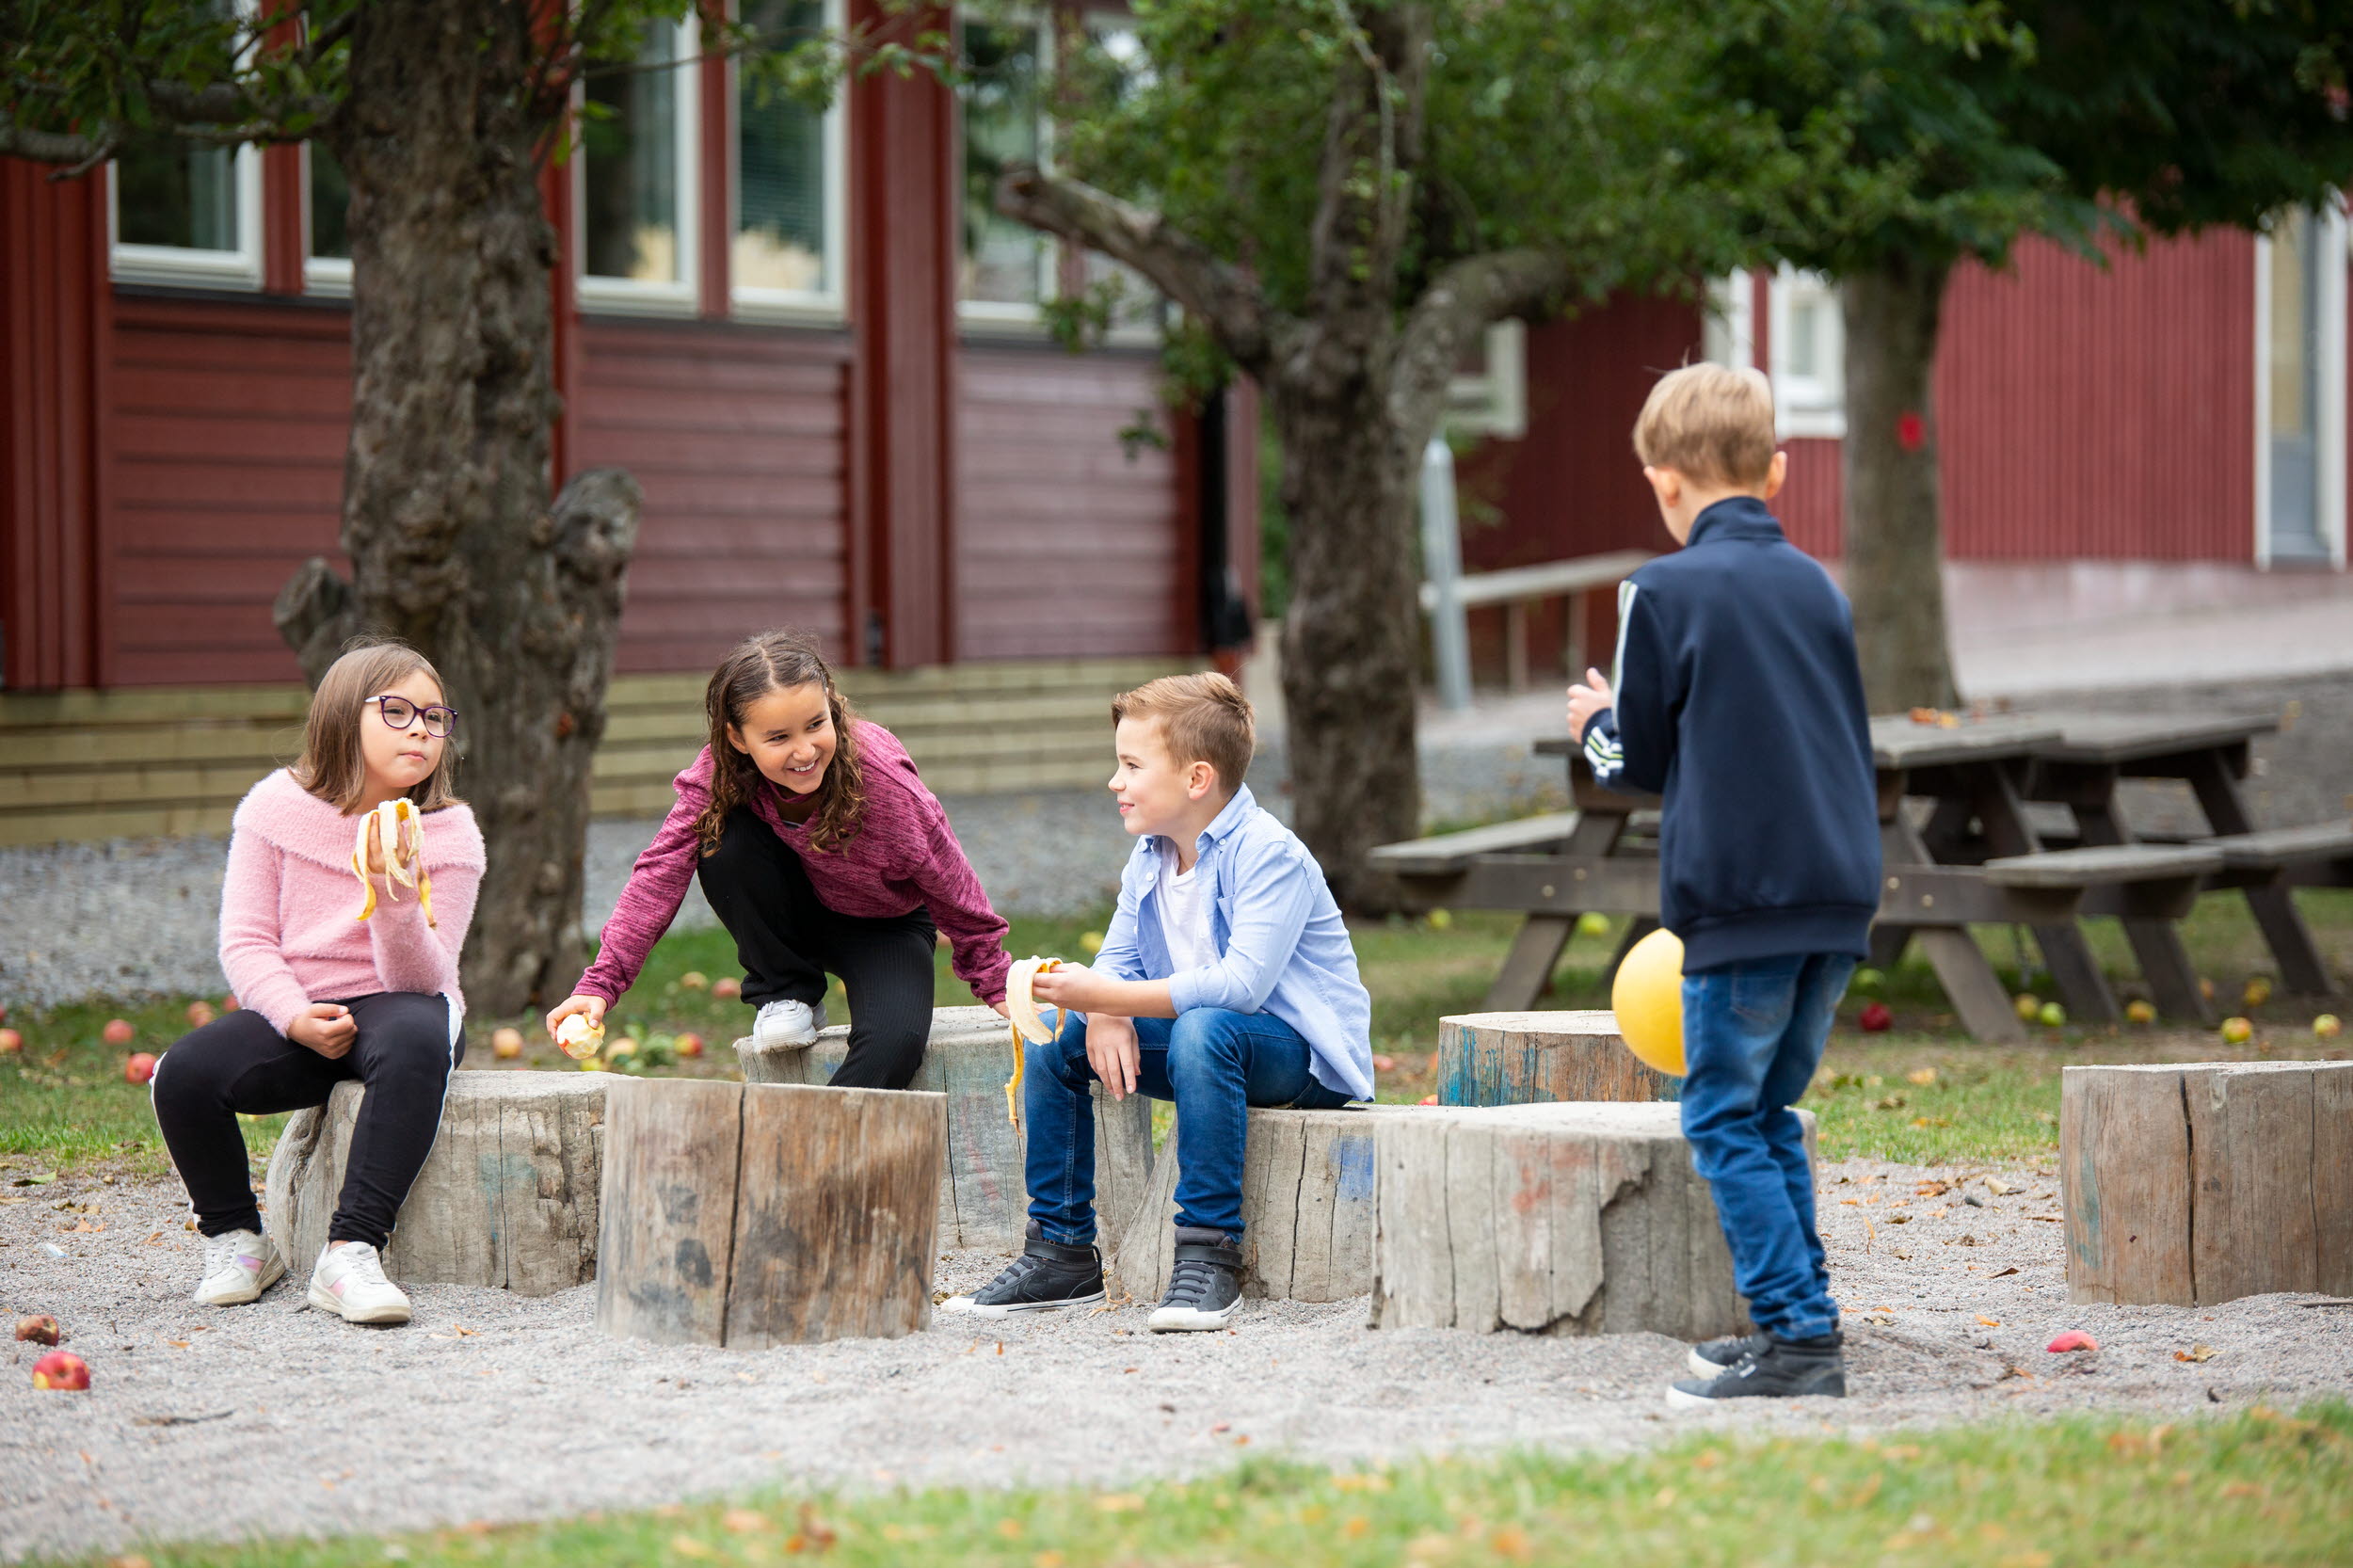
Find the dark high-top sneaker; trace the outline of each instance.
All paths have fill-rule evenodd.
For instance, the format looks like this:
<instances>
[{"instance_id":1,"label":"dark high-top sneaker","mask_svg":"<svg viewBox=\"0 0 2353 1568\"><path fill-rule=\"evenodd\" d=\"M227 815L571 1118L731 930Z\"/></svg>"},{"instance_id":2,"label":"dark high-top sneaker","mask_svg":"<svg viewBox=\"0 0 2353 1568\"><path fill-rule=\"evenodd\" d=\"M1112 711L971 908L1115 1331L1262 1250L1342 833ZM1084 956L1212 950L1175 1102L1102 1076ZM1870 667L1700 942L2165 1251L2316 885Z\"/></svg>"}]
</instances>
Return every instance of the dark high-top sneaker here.
<instances>
[{"instance_id":1,"label":"dark high-top sneaker","mask_svg":"<svg viewBox=\"0 0 2353 1568\"><path fill-rule=\"evenodd\" d=\"M1177 1225L1173 1267L1167 1291L1148 1319L1148 1328L1155 1333L1213 1331L1229 1325L1241 1303L1241 1255L1238 1240L1213 1229Z\"/></svg>"},{"instance_id":2,"label":"dark high-top sneaker","mask_svg":"<svg viewBox=\"0 0 2353 1568\"><path fill-rule=\"evenodd\" d=\"M1044 1239L1036 1221L1028 1224L1024 1250L989 1284L972 1295L954 1297L941 1304L941 1311L1000 1318L1018 1312L1048 1310L1101 1304L1105 1298L1105 1287L1098 1250L1091 1244L1067 1245Z\"/></svg>"},{"instance_id":3,"label":"dark high-top sneaker","mask_svg":"<svg viewBox=\"0 0 2353 1568\"><path fill-rule=\"evenodd\" d=\"M1770 1343L1769 1336L1761 1331L1745 1336L1733 1336L1712 1339L1691 1347L1687 1357L1687 1368L1698 1377L1711 1378L1734 1366L1744 1356L1762 1353Z\"/></svg>"},{"instance_id":4,"label":"dark high-top sneaker","mask_svg":"<svg viewBox=\"0 0 2353 1568\"><path fill-rule=\"evenodd\" d=\"M1681 1407L1704 1407L1717 1400L1747 1397L1844 1397L1846 1393L1841 1336L1835 1332L1814 1339L1787 1340L1767 1335L1767 1347L1761 1353L1744 1354L1736 1363L1713 1376L1677 1382L1668 1390L1669 1404Z\"/></svg>"}]
</instances>

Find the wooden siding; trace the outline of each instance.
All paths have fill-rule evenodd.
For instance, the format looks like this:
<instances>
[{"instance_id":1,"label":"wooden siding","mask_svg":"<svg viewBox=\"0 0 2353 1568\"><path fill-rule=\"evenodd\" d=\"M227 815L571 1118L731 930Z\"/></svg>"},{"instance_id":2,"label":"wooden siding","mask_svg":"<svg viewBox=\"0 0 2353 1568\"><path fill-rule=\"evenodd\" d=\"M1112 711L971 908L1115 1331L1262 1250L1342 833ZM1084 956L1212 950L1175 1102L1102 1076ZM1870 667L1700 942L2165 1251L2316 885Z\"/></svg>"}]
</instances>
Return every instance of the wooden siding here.
<instances>
[{"instance_id":1,"label":"wooden siding","mask_svg":"<svg viewBox=\"0 0 2353 1568\"><path fill-rule=\"evenodd\" d=\"M584 327L582 387L571 424L577 465L625 467L646 492L638 550L631 570L616 667L624 673L707 670L743 635L787 623L815 632L838 658L848 646L844 439L847 338L840 334L672 323L627 323L591 318Z\"/></svg>"},{"instance_id":2,"label":"wooden siding","mask_svg":"<svg viewBox=\"0 0 2353 1568\"><path fill-rule=\"evenodd\" d=\"M1170 425L1157 394L1158 365L1150 356L1112 351L1073 356L1052 347L966 344L960 357L955 656L961 660L1191 653L1198 644L1194 585L1188 578L1193 519L1183 516L1174 453L1149 444L1124 450L1118 433L1144 419Z\"/></svg>"},{"instance_id":3,"label":"wooden siding","mask_svg":"<svg viewBox=\"0 0 2353 1568\"><path fill-rule=\"evenodd\" d=\"M2105 271L2040 240L2021 246L2014 270L1997 276L1973 266L1957 275L1948 296L1937 386L1948 555L1957 559L2249 560L2253 542L2253 243L2248 235L2225 232L2115 257Z\"/></svg>"},{"instance_id":4,"label":"wooden siding","mask_svg":"<svg viewBox=\"0 0 2353 1568\"><path fill-rule=\"evenodd\" d=\"M161 687L135 691L0 695L0 844L226 831L237 802L258 778L297 756L308 698L298 682L244 686ZM1111 659L959 665L912 671L844 670L843 685L860 710L902 737L934 790L948 793L1087 787L1099 783L1109 769L1109 701L1113 695L1155 677L1198 666L1184 659ZM674 797L669 780L702 745L702 675L698 673L618 677L610 695L610 728L594 764L593 808L599 815L645 816L664 812Z\"/></svg>"}]
</instances>

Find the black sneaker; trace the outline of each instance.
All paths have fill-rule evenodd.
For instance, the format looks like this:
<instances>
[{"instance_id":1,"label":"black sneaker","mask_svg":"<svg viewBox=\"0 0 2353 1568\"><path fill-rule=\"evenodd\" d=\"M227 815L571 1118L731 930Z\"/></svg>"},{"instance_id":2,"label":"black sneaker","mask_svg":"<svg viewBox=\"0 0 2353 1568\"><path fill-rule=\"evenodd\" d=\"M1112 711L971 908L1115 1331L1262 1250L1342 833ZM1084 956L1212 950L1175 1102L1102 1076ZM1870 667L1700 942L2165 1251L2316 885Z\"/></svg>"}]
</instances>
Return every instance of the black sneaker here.
<instances>
[{"instance_id":1,"label":"black sneaker","mask_svg":"<svg viewBox=\"0 0 2353 1568\"><path fill-rule=\"evenodd\" d=\"M1089 1305L1103 1303L1106 1294L1099 1253L1092 1244L1070 1245L1044 1240L1034 1220L1028 1225L1024 1250L989 1284L972 1295L954 1297L941 1304L941 1310L986 1318L1003 1317L1016 1313Z\"/></svg>"},{"instance_id":2,"label":"black sneaker","mask_svg":"<svg viewBox=\"0 0 2353 1568\"><path fill-rule=\"evenodd\" d=\"M1215 1229L1177 1226L1174 1260L1167 1292L1148 1318L1148 1328L1155 1333L1213 1331L1229 1325L1241 1304L1242 1258L1238 1240Z\"/></svg>"},{"instance_id":3,"label":"black sneaker","mask_svg":"<svg viewBox=\"0 0 2353 1568\"><path fill-rule=\"evenodd\" d=\"M1761 1331L1745 1336L1732 1336L1714 1339L1693 1346L1687 1355L1687 1368L1700 1378L1711 1378L1736 1365L1744 1356L1762 1353L1770 1343L1769 1336Z\"/></svg>"},{"instance_id":4,"label":"black sneaker","mask_svg":"<svg viewBox=\"0 0 2353 1568\"><path fill-rule=\"evenodd\" d=\"M1668 1390L1668 1403L1679 1407L1703 1407L1716 1400L1746 1397L1844 1397L1846 1393L1841 1336L1833 1334L1797 1342L1768 1336L1767 1348L1760 1353L1743 1354L1735 1364L1713 1376L1677 1382Z\"/></svg>"}]
</instances>

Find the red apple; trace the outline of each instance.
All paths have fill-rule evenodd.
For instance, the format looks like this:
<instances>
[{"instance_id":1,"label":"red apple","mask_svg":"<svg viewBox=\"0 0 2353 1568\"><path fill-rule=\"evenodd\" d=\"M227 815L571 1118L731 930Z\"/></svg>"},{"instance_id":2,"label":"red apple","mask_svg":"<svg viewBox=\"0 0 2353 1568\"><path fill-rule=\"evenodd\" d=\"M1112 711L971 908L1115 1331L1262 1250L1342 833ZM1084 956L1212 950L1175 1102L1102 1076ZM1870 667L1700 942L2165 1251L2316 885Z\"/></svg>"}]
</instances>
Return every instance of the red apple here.
<instances>
[{"instance_id":1,"label":"red apple","mask_svg":"<svg viewBox=\"0 0 2353 1568\"><path fill-rule=\"evenodd\" d=\"M1858 1025L1865 1032L1880 1032L1887 1031L1892 1025L1893 1017L1891 1010L1882 1002L1875 1000L1865 1004L1858 1016Z\"/></svg>"},{"instance_id":2,"label":"red apple","mask_svg":"<svg viewBox=\"0 0 2353 1568\"><path fill-rule=\"evenodd\" d=\"M705 1050L705 1042L699 1034L692 1032L679 1033L675 1038L675 1048L680 1057L691 1059L702 1057Z\"/></svg>"},{"instance_id":3,"label":"red apple","mask_svg":"<svg viewBox=\"0 0 2353 1568\"><path fill-rule=\"evenodd\" d=\"M2076 1330L2070 1330L2061 1333L2050 1342L2047 1348L2048 1352L2056 1353L2077 1352L2096 1352L2099 1348L2096 1340L2089 1334Z\"/></svg>"},{"instance_id":4,"label":"red apple","mask_svg":"<svg viewBox=\"0 0 2353 1568\"><path fill-rule=\"evenodd\" d=\"M201 1028L216 1020L217 1015L212 1004L202 999L190 1003L186 1011L187 1022L194 1028Z\"/></svg>"},{"instance_id":5,"label":"red apple","mask_svg":"<svg viewBox=\"0 0 2353 1568\"><path fill-rule=\"evenodd\" d=\"M221 1012L232 1012L240 1010L241 1004L238 999L232 992L224 996L221 1005Z\"/></svg>"},{"instance_id":6,"label":"red apple","mask_svg":"<svg viewBox=\"0 0 2353 1568\"><path fill-rule=\"evenodd\" d=\"M681 987L692 990L704 990L710 987L711 983L705 975L699 971L690 970L680 976L679 983Z\"/></svg>"},{"instance_id":7,"label":"red apple","mask_svg":"<svg viewBox=\"0 0 2353 1568\"><path fill-rule=\"evenodd\" d=\"M1438 1095L1433 1094L1422 1097L1417 1103L1424 1106L1435 1105L1439 1103Z\"/></svg>"},{"instance_id":8,"label":"red apple","mask_svg":"<svg viewBox=\"0 0 2353 1568\"><path fill-rule=\"evenodd\" d=\"M36 1315L20 1318L15 1326L14 1336L17 1341L50 1346L57 1346L62 1336L60 1326L53 1316Z\"/></svg>"},{"instance_id":9,"label":"red apple","mask_svg":"<svg viewBox=\"0 0 2353 1568\"><path fill-rule=\"evenodd\" d=\"M88 1368L81 1358L68 1352L53 1351L34 1363L32 1376L35 1389L77 1391L89 1389L90 1384Z\"/></svg>"},{"instance_id":10,"label":"red apple","mask_svg":"<svg viewBox=\"0 0 2353 1568\"><path fill-rule=\"evenodd\" d=\"M1371 1064L1376 1072L1385 1072L1394 1070L1396 1064L1393 1058L1385 1054L1375 1054L1371 1059Z\"/></svg>"},{"instance_id":11,"label":"red apple","mask_svg":"<svg viewBox=\"0 0 2353 1568\"><path fill-rule=\"evenodd\" d=\"M740 997L742 988L741 981L731 977L723 977L712 982L711 987L711 994L714 999L732 1000Z\"/></svg>"},{"instance_id":12,"label":"red apple","mask_svg":"<svg viewBox=\"0 0 2353 1568\"><path fill-rule=\"evenodd\" d=\"M524 1040L520 1031L510 1026L502 1026L491 1032L490 1043L494 1057L500 1060L511 1060L523 1055Z\"/></svg>"},{"instance_id":13,"label":"red apple","mask_svg":"<svg viewBox=\"0 0 2353 1568\"><path fill-rule=\"evenodd\" d=\"M22 1033L11 1028L0 1028L0 1054L13 1054L21 1051L24 1044Z\"/></svg>"},{"instance_id":14,"label":"red apple","mask_svg":"<svg viewBox=\"0 0 2353 1568\"><path fill-rule=\"evenodd\" d=\"M129 1044L135 1038L135 1030L127 1020L116 1018L108 1021L103 1028L102 1034L105 1043L118 1046Z\"/></svg>"},{"instance_id":15,"label":"red apple","mask_svg":"<svg viewBox=\"0 0 2353 1568\"><path fill-rule=\"evenodd\" d=\"M122 1074L126 1081L135 1084L143 1084L149 1082L154 1075L158 1058L152 1053L138 1052L127 1057Z\"/></svg>"}]
</instances>

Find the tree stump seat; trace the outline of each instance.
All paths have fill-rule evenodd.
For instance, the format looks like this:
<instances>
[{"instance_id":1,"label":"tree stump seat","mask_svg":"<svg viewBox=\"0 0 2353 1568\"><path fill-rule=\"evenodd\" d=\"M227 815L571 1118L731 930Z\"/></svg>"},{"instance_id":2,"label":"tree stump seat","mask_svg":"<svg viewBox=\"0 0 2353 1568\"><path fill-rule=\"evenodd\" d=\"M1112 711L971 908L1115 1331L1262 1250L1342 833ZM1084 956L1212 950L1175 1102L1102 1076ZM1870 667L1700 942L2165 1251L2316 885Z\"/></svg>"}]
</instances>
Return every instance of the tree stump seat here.
<instances>
[{"instance_id":1,"label":"tree stump seat","mask_svg":"<svg viewBox=\"0 0 2353 1568\"><path fill-rule=\"evenodd\" d=\"M2069 1292L2072 1302L2205 1305L2249 1295L2286 1291L2353 1295L2353 1062L2253 1062L2066 1067L2062 1079L2060 1164Z\"/></svg>"},{"instance_id":2,"label":"tree stump seat","mask_svg":"<svg viewBox=\"0 0 2353 1568\"><path fill-rule=\"evenodd\" d=\"M945 1096L948 1158L940 1177L938 1232L941 1246L1018 1251L1026 1228L1027 1199L1024 1168L1027 1125L1009 1122L1003 1086L1012 1074L1009 1024L990 1008L975 1005L936 1009L923 1062L910 1088ZM1151 1173L1150 1102L1139 1096L1114 1101L1098 1087L1095 1093L1097 1208L1108 1235L1116 1235L1142 1200ZM814 1046L777 1051L762 1051L747 1037L736 1045L746 1082L824 1085L846 1055L849 1029L838 1026L821 1032Z\"/></svg>"},{"instance_id":3,"label":"tree stump seat","mask_svg":"<svg viewBox=\"0 0 2353 1568\"><path fill-rule=\"evenodd\" d=\"M593 1280L597 1272L606 1074L460 1071L451 1077L436 1143L401 1208L384 1256L386 1272L395 1280L500 1288L540 1296ZM338 1084L326 1106L297 1112L289 1121L271 1155L266 1180L266 1228L289 1269L304 1272L324 1246L348 1163L350 1141L364 1091L360 1083Z\"/></svg>"},{"instance_id":4,"label":"tree stump seat","mask_svg":"<svg viewBox=\"0 0 2353 1568\"><path fill-rule=\"evenodd\" d=\"M1437 1327L1566 1336L1646 1332L1694 1341L1751 1331L1745 1304L1734 1288L1732 1262L1708 1186L1695 1171L1675 1105L1656 1103L1551 1103L1492 1108L1427 1108L1415 1114L1373 1119L1378 1202L1370 1319L1373 1327ZM1810 1150L1814 1119L1801 1111Z\"/></svg>"},{"instance_id":5,"label":"tree stump seat","mask_svg":"<svg viewBox=\"0 0 2353 1568\"><path fill-rule=\"evenodd\" d=\"M897 1337L921 1330L929 1321L945 1140L944 1105L937 1094L668 1079L629 1080L612 1084L595 1320L600 1330L625 1337L749 1349L853 1337Z\"/></svg>"},{"instance_id":6,"label":"tree stump seat","mask_svg":"<svg viewBox=\"0 0 2353 1568\"><path fill-rule=\"evenodd\" d=\"M1437 1064L1440 1102L1450 1106L1495 1106L1542 1102L1640 1102L1679 1099L1682 1080L1653 1069L1627 1048L1610 1010L1488 1012L1442 1017Z\"/></svg>"}]
</instances>

